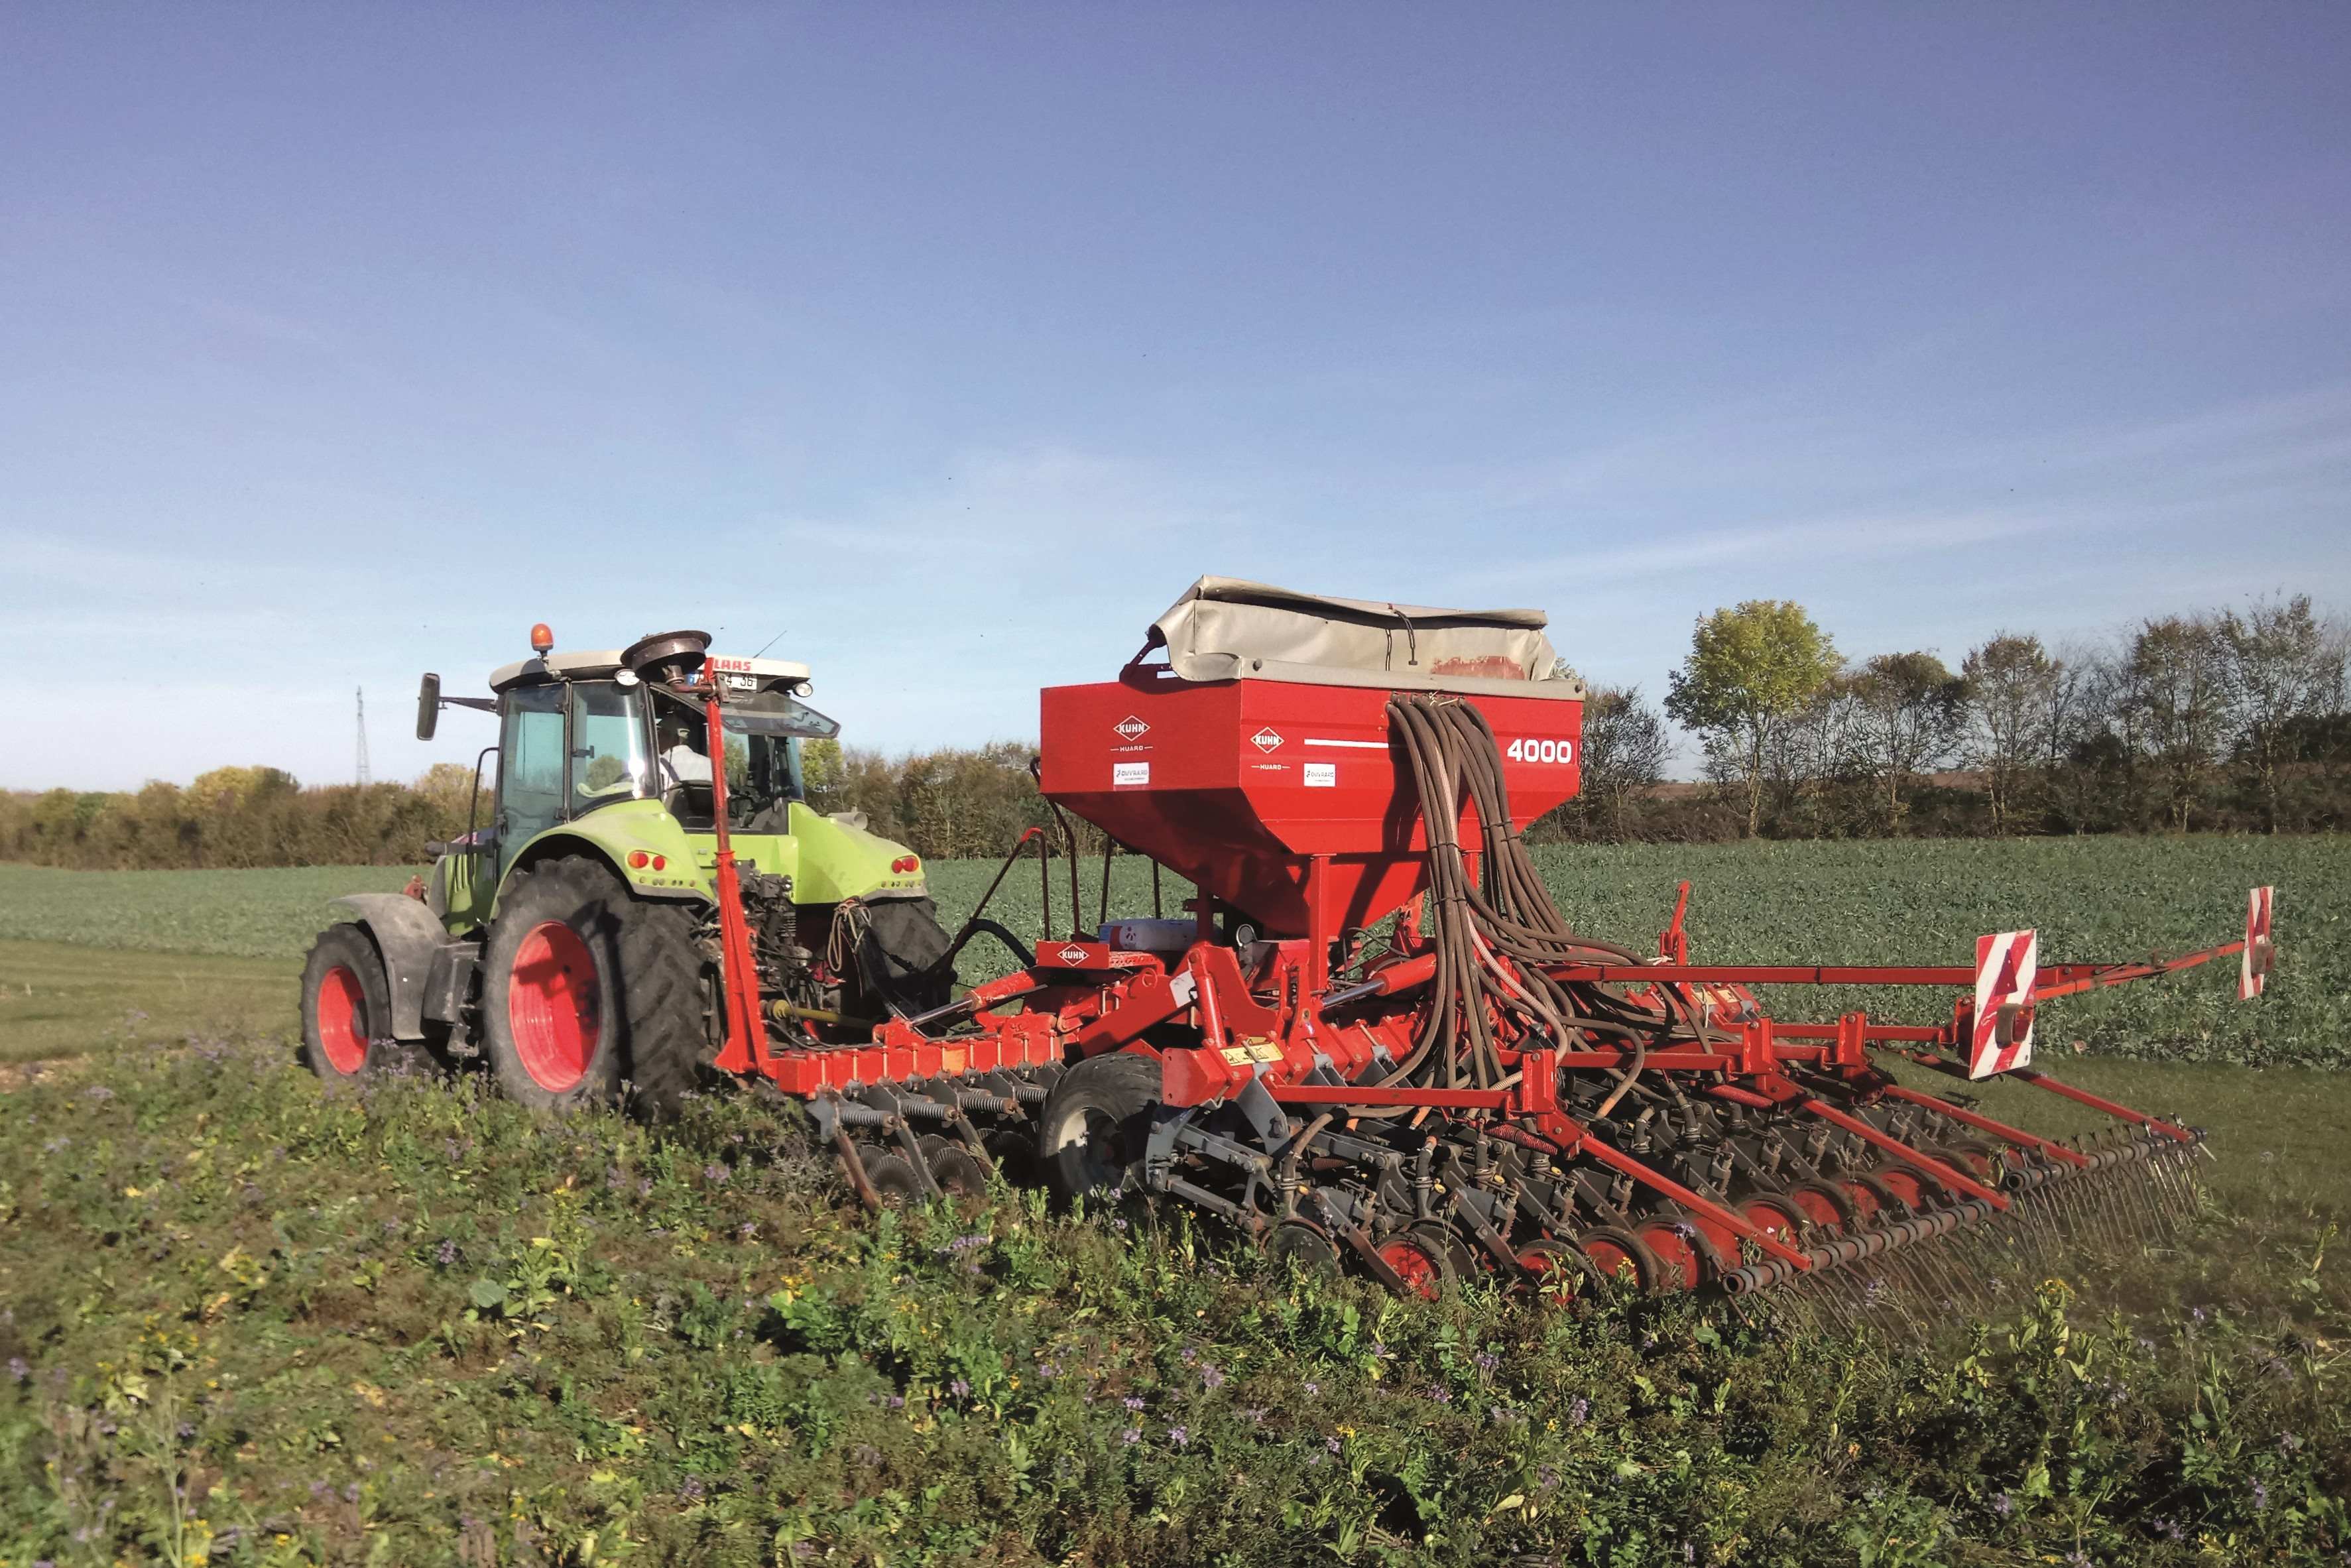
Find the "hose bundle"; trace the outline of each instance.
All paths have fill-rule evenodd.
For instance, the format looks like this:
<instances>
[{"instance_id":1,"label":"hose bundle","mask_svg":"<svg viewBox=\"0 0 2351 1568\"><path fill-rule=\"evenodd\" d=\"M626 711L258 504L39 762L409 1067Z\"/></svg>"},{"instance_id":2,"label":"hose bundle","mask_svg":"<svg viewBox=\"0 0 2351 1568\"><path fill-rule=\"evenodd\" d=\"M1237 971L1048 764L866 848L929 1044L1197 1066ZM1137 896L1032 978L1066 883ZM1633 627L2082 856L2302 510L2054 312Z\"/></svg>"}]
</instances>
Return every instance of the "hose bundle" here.
<instances>
[{"instance_id":1,"label":"hose bundle","mask_svg":"<svg viewBox=\"0 0 2351 1568\"><path fill-rule=\"evenodd\" d=\"M1557 910L1510 816L1499 747L1479 708L1458 696L1398 693L1387 704L1387 716L1411 762L1428 845L1429 879L1423 929L1433 944L1437 965L1420 1037L1384 1082L1432 1087L1504 1087L1510 1080L1496 1050L1496 1015L1512 1019L1519 1032L1568 1050L1602 1036L1637 1053L1620 1083L1620 1092L1640 1071L1639 1054L1671 1032L1670 1022L1626 1004L1597 985L1561 983L1544 967L1576 963L1640 964L1635 953L1575 934ZM1483 848L1479 877L1472 879L1459 830L1465 807L1475 808ZM1692 1038L1704 1038L1701 1025L1678 988L1660 988Z\"/></svg>"}]
</instances>

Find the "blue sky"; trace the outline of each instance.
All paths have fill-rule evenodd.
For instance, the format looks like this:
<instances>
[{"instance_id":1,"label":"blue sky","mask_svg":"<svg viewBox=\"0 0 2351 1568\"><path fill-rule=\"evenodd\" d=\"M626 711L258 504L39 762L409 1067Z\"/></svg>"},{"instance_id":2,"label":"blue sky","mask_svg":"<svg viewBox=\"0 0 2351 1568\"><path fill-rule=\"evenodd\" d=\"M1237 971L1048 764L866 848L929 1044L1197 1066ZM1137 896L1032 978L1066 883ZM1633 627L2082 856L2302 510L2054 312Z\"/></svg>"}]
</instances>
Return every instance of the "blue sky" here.
<instances>
[{"instance_id":1,"label":"blue sky","mask_svg":"<svg viewBox=\"0 0 2351 1568\"><path fill-rule=\"evenodd\" d=\"M352 687L367 686L379 777L471 756L467 715L428 747L407 735L418 670L465 689L548 619L567 645L608 645L681 623L807 661L850 738L892 749L1030 734L1038 685L1107 677L1192 577L1214 571L1362 597L1547 608L1561 651L1589 675L1661 692L1697 614L1747 596L1800 599L1853 654L1924 646L1950 657L2002 626L2070 636L2285 588L2351 611L2351 17L2343 6L1507 6L231 7L14 4L0 14L0 621L23 674L0 706L0 787L119 787L230 762L272 762L317 783L350 776Z\"/></svg>"}]
</instances>

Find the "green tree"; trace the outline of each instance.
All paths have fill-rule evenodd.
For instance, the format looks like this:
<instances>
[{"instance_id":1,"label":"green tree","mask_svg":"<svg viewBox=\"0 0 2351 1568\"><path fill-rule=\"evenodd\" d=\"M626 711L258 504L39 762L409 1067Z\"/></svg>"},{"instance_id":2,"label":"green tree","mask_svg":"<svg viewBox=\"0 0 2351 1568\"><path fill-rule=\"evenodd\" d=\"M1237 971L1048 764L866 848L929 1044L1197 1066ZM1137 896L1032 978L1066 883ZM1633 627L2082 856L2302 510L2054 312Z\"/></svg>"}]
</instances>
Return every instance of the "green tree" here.
<instances>
[{"instance_id":1,"label":"green tree","mask_svg":"<svg viewBox=\"0 0 2351 1568\"><path fill-rule=\"evenodd\" d=\"M1855 727L1856 758L1865 772L1883 785L1886 829L1898 833L1905 810L1902 788L1912 776L1930 771L1949 756L1960 731L1964 685L1934 654L1921 652L1874 655L1853 678L1852 685L1858 721Z\"/></svg>"},{"instance_id":2,"label":"green tree","mask_svg":"<svg viewBox=\"0 0 2351 1568\"><path fill-rule=\"evenodd\" d=\"M1696 623L1689 657L1670 677L1666 712L1700 737L1717 768L1742 784L1748 806L1747 834L1752 837L1760 829L1766 762L1777 735L1837 673L1840 662L1832 642L1796 602L1782 601L1748 601L1702 618Z\"/></svg>"},{"instance_id":3,"label":"green tree","mask_svg":"<svg viewBox=\"0 0 2351 1568\"><path fill-rule=\"evenodd\" d=\"M2264 831L2280 831L2282 781L2290 764L2298 760L2296 739L2308 722L2343 710L2346 697L2346 650L2342 628L2321 621L2307 595L2255 603L2246 612L2224 612L2216 624L2220 646L2229 665L2238 732L2234 753L2257 800Z\"/></svg>"},{"instance_id":4,"label":"green tree","mask_svg":"<svg viewBox=\"0 0 2351 1568\"><path fill-rule=\"evenodd\" d=\"M2030 769L2047 760L2059 709L2059 689L2067 671L2063 661L2052 657L2036 636L2001 632L1970 652L1963 662L1966 758L1983 773L1994 834L2005 833L2011 827L2021 787Z\"/></svg>"}]
</instances>

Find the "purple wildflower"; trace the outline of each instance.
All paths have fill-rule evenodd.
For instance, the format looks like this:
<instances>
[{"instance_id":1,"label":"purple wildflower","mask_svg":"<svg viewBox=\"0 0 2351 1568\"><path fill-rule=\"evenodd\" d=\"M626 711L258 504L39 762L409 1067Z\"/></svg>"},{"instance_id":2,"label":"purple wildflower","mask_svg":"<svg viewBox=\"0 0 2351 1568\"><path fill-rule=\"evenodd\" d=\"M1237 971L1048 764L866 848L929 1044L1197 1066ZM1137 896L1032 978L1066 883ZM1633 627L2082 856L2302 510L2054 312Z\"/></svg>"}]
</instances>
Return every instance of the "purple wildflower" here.
<instances>
[{"instance_id":1,"label":"purple wildflower","mask_svg":"<svg viewBox=\"0 0 2351 1568\"><path fill-rule=\"evenodd\" d=\"M7 1370L13 1380L20 1385L29 1380L30 1367L22 1356L12 1356L7 1363Z\"/></svg>"},{"instance_id":2,"label":"purple wildflower","mask_svg":"<svg viewBox=\"0 0 2351 1568\"><path fill-rule=\"evenodd\" d=\"M1321 1390L1320 1383L1309 1380L1302 1383L1301 1386L1304 1393L1310 1396L1319 1396Z\"/></svg>"},{"instance_id":3,"label":"purple wildflower","mask_svg":"<svg viewBox=\"0 0 2351 1568\"><path fill-rule=\"evenodd\" d=\"M1217 1389L1226 1382L1226 1375L1213 1364L1203 1364L1201 1370L1201 1379L1205 1388L1211 1391Z\"/></svg>"},{"instance_id":4,"label":"purple wildflower","mask_svg":"<svg viewBox=\"0 0 2351 1568\"><path fill-rule=\"evenodd\" d=\"M445 1268L455 1264L460 1257L459 1249L453 1239L444 1239L434 1251L436 1264Z\"/></svg>"},{"instance_id":5,"label":"purple wildflower","mask_svg":"<svg viewBox=\"0 0 2351 1568\"><path fill-rule=\"evenodd\" d=\"M1587 1397L1579 1396L1572 1403L1568 1414L1570 1426L1581 1426L1589 1415L1590 1403Z\"/></svg>"},{"instance_id":6,"label":"purple wildflower","mask_svg":"<svg viewBox=\"0 0 2351 1568\"><path fill-rule=\"evenodd\" d=\"M1559 1473L1555 1467L1546 1464L1540 1469L1537 1479L1540 1486L1545 1490L1552 1490L1558 1486L1560 1479Z\"/></svg>"},{"instance_id":7,"label":"purple wildflower","mask_svg":"<svg viewBox=\"0 0 2351 1568\"><path fill-rule=\"evenodd\" d=\"M730 1179L730 1172L724 1165L711 1164L704 1167L703 1176L705 1181L715 1185L723 1185Z\"/></svg>"},{"instance_id":8,"label":"purple wildflower","mask_svg":"<svg viewBox=\"0 0 2351 1568\"><path fill-rule=\"evenodd\" d=\"M1432 1385L1424 1391L1424 1397L1432 1402L1441 1404L1450 1404L1452 1397L1450 1392L1440 1385Z\"/></svg>"},{"instance_id":9,"label":"purple wildflower","mask_svg":"<svg viewBox=\"0 0 2351 1568\"><path fill-rule=\"evenodd\" d=\"M882 1457L880 1451L870 1444L860 1444L853 1451L852 1457L861 1467L870 1468L878 1466Z\"/></svg>"},{"instance_id":10,"label":"purple wildflower","mask_svg":"<svg viewBox=\"0 0 2351 1568\"><path fill-rule=\"evenodd\" d=\"M1140 1412L1144 1407L1145 1402L1141 1396L1130 1396L1123 1399L1122 1403L1126 1409L1131 1412Z\"/></svg>"},{"instance_id":11,"label":"purple wildflower","mask_svg":"<svg viewBox=\"0 0 2351 1568\"><path fill-rule=\"evenodd\" d=\"M1178 1425L1169 1428L1168 1439L1172 1446L1180 1448L1187 1448L1189 1437L1188 1429L1186 1426Z\"/></svg>"},{"instance_id":12,"label":"purple wildflower","mask_svg":"<svg viewBox=\"0 0 2351 1568\"><path fill-rule=\"evenodd\" d=\"M699 1476L689 1475L678 1490L678 1496L688 1502L700 1500L705 1495L705 1484Z\"/></svg>"},{"instance_id":13,"label":"purple wildflower","mask_svg":"<svg viewBox=\"0 0 2351 1568\"><path fill-rule=\"evenodd\" d=\"M1132 1446L1140 1442L1142 1435L1140 1428L1131 1427L1123 1430L1121 1437L1123 1444Z\"/></svg>"},{"instance_id":14,"label":"purple wildflower","mask_svg":"<svg viewBox=\"0 0 2351 1568\"><path fill-rule=\"evenodd\" d=\"M2263 1482L2256 1480L2252 1484L2251 1492L2254 1511L2265 1511L2268 1501L2268 1490Z\"/></svg>"},{"instance_id":15,"label":"purple wildflower","mask_svg":"<svg viewBox=\"0 0 2351 1568\"><path fill-rule=\"evenodd\" d=\"M1326 1437L1325 1448L1330 1454L1339 1454L1342 1450L1342 1441L1336 1435Z\"/></svg>"},{"instance_id":16,"label":"purple wildflower","mask_svg":"<svg viewBox=\"0 0 2351 1568\"><path fill-rule=\"evenodd\" d=\"M1500 1364L1500 1358L1490 1352L1481 1351L1473 1357L1474 1363L1481 1373L1489 1375L1497 1370Z\"/></svg>"},{"instance_id":17,"label":"purple wildflower","mask_svg":"<svg viewBox=\"0 0 2351 1568\"><path fill-rule=\"evenodd\" d=\"M959 1399L968 1398L971 1393L971 1386L967 1379L959 1376L952 1381L949 1391L956 1397Z\"/></svg>"},{"instance_id":18,"label":"purple wildflower","mask_svg":"<svg viewBox=\"0 0 2351 1568\"><path fill-rule=\"evenodd\" d=\"M2012 1515L2015 1509L2015 1502L2011 1493L2003 1490L1991 1500L1991 1508L2000 1518L2006 1519Z\"/></svg>"}]
</instances>

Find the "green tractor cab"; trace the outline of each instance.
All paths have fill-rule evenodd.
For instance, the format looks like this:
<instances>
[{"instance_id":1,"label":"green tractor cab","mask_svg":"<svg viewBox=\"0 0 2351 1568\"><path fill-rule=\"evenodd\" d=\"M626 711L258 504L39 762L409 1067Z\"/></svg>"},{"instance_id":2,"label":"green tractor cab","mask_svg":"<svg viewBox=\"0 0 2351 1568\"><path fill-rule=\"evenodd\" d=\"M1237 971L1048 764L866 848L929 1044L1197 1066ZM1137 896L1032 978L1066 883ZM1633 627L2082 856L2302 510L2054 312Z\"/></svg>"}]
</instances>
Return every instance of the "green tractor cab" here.
<instances>
[{"instance_id":1,"label":"green tractor cab","mask_svg":"<svg viewBox=\"0 0 2351 1568\"><path fill-rule=\"evenodd\" d=\"M416 896L360 894L338 901L354 913L322 934L306 967L301 1007L306 1049L314 1067L331 1081L433 1056L483 1056L517 1099L557 1107L607 1098L625 1082L655 1108L690 1087L717 1051L717 799L757 948L762 991L815 1041L853 1037L874 1021L945 999L945 948L917 855L869 831L857 813L823 814L807 804L802 741L835 737L839 725L805 703L810 672L799 662L710 654L702 632L661 632L622 650L557 652L544 625L533 629L533 656L494 671L488 697L443 696L438 675L425 674L419 693L418 738L433 739L444 707L496 715L498 736L475 757L476 800L489 784L489 821L441 845ZM714 697L720 718L716 746L707 722Z\"/></svg>"}]
</instances>

